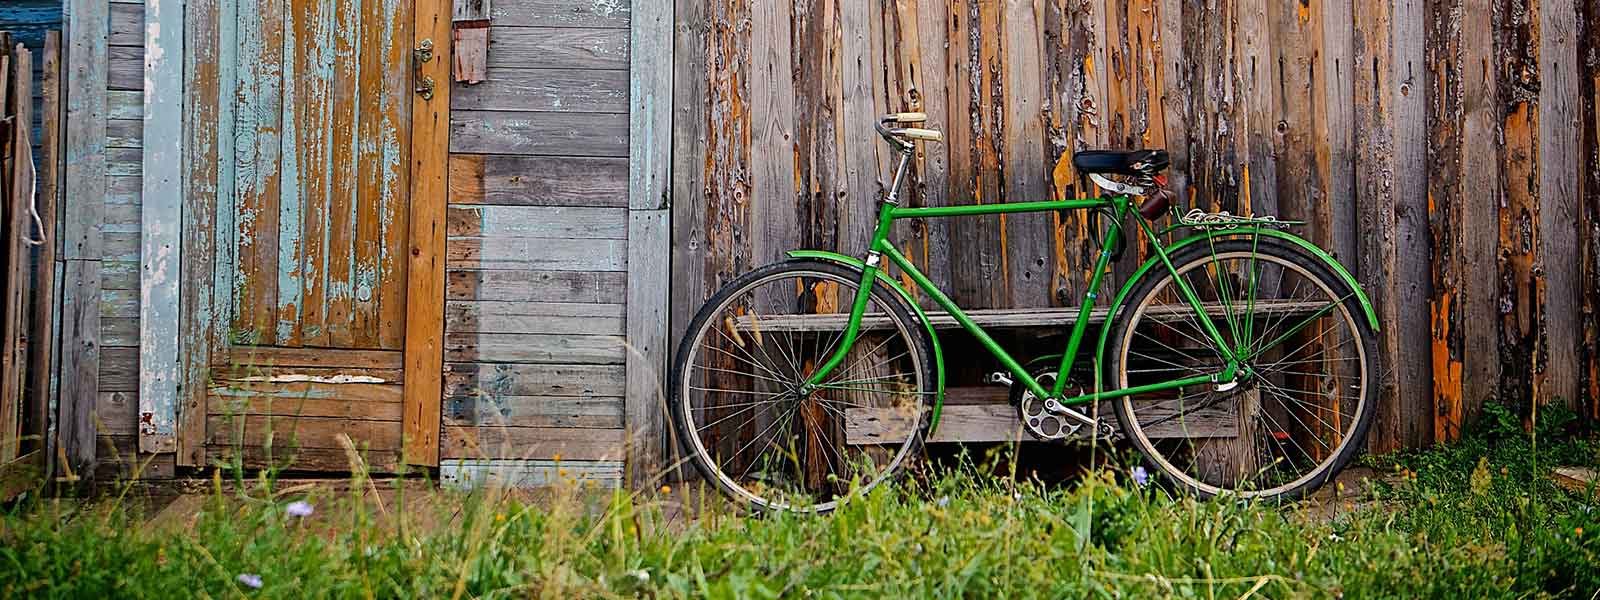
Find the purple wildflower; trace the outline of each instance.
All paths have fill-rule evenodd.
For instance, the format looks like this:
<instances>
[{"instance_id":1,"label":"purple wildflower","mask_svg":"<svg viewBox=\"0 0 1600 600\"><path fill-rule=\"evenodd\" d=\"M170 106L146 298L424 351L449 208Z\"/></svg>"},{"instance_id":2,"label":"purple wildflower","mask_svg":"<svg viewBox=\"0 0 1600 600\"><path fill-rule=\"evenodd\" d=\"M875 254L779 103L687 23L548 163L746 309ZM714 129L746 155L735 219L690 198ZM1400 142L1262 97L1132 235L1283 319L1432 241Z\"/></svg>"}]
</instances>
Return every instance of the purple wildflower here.
<instances>
[{"instance_id":1,"label":"purple wildflower","mask_svg":"<svg viewBox=\"0 0 1600 600\"><path fill-rule=\"evenodd\" d=\"M313 506L307 502L303 501L296 501L287 505L285 510L288 515L296 517L306 517L311 515L314 511Z\"/></svg>"},{"instance_id":2,"label":"purple wildflower","mask_svg":"<svg viewBox=\"0 0 1600 600\"><path fill-rule=\"evenodd\" d=\"M1132 479L1138 487L1143 487L1149 484L1149 474L1143 466L1135 466L1131 472Z\"/></svg>"},{"instance_id":3,"label":"purple wildflower","mask_svg":"<svg viewBox=\"0 0 1600 600\"><path fill-rule=\"evenodd\" d=\"M244 585L253 589L258 589L262 588L263 582L261 576L257 574L247 573L241 573L235 578L239 583Z\"/></svg>"}]
</instances>

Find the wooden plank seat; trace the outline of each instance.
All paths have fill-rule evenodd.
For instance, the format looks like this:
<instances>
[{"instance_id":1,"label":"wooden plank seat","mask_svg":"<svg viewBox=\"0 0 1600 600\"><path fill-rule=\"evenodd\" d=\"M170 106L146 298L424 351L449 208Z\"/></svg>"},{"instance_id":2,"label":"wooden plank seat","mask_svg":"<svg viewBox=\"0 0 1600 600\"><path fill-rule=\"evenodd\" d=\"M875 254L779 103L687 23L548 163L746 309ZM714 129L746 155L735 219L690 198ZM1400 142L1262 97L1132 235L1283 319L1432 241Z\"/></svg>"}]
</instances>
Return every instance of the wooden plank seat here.
<instances>
[{"instance_id":1,"label":"wooden plank seat","mask_svg":"<svg viewBox=\"0 0 1600 600\"><path fill-rule=\"evenodd\" d=\"M967 316L980 326L988 328L1069 327L1076 321L1079 308L1029 308L1025 309L985 309L966 311ZM832 331L844 329L848 319L848 313L828 313L800 315L745 315L738 318L736 327L743 331L757 330L772 331ZM1254 304L1253 313L1260 315L1311 315L1326 305L1320 302L1272 300ZM1150 308L1147 315L1162 322L1174 322L1192 319L1193 311L1186 305L1168 305ZM934 329L957 329L962 326L949 312L931 311L926 314ZM889 318L884 313L866 313L862 320L862 330L888 329L891 325ZM1105 323L1109 315L1109 308L1098 307L1091 310L1089 317L1091 324ZM1224 303L1204 303L1207 313L1215 319L1225 319ZM1234 310L1241 313L1249 308L1245 303L1234 303Z\"/></svg>"},{"instance_id":2,"label":"wooden plank seat","mask_svg":"<svg viewBox=\"0 0 1600 600\"><path fill-rule=\"evenodd\" d=\"M925 443L968 443L1034 441L1034 437L1024 431L1016 409L1007 402L1007 388L996 386L980 387L958 387L949 389L939 426ZM1235 402L1226 401L1200 409L1189 409L1187 419L1175 419L1145 428L1145 434L1153 439L1176 438L1226 438L1238 436ZM903 439L911 418L891 408L851 408L846 410L846 444L857 445L895 443ZM1115 428L1119 426L1112 407L1104 405L1099 416ZM1154 422L1158 413L1146 407L1150 418L1140 420ZM1174 405L1169 413L1176 414L1178 409ZM1083 429L1078 435L1086 435L1089 430Z\"/></svg>"}]
</instances>

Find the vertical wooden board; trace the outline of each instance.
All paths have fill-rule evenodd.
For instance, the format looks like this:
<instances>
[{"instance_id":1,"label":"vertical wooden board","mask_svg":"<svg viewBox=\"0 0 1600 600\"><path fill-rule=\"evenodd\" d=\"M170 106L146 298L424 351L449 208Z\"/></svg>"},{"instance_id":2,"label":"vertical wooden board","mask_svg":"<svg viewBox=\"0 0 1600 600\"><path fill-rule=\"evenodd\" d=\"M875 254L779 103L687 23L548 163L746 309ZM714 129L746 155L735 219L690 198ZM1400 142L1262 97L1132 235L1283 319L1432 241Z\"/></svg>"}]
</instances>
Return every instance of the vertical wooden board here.
<instances>
[{"instance_id":1,"label":"vertical wooden board","mask_svg":"<svg viewBox=\"0 0 1600 600\"><path fill-rule=\"evenodd\" d=\"M397 325L404 337L405 397L403 418L404 460L410 464L428 466L438 465L443 390L444 250L448 163L449 100L448 69L449 44L450 12L447 0L416 0L413 45L432 38L437 49L435 59L422 64L418 74L440 83L431 100L417 96L410 115L410 137L409 168L409 212L402 205L392 208L397 212L408 212L409 250L404 279L391 280L396 284L406 281L403 299L404 321ZM410 58L401 51L395 63ZM385 301L385 313L393 306Z\"/></svg>"},{"instance_id":2,"label":"vertical wooden board","mask_svg":"<svg viewBox=\"0 0 1600 600\"><path fill-rule=\"evenodd\" d=\"M27 303L31 296L28 260L33 228L28 215L35 198L35 176L31 137L32 127L14 125L10 130L8 171L5 181L11 188L4 191L8 203L4 212L10 222L6 227L4 279L7 283L4 299L3 353L0 357L0 371L4 377L0 395L0 419L6 426L0 433L0 461L8 461L22 455L21 437L29 433L23 426L30 421L33 412L25 390L26 360L29 341L25 330ZM31 51L19 44L11 50L9 104L14 123L30 123L33 100L33 60Z\"/></svg>"},{"instance_id":3,"label":"vertical wooden board","mask_svg":"<svg viewBox=\"0 0 1600 600\"><path fill-rule=\"evenodd\" d=\"M948 133L947 142L936 144L921 144L917 158L915 186L910 190L909 204L913 206L949 206L952 200L949 175L952 149L948 142L951 127L949 98L951 81L945 80L949 45L946 24L949 11L945 3L931 0L896 0L901 50L903 95L929 117L926 127ZM918 246L911 251L926 276L943 290L951 290L951 226L949 220L924 220L914 225Z\"/></svg>"},{"instance_id":4,"label":"vertical wooden board","mask_svg":"<svg viewBox=\"0 0 1600 600\"><path fill-rule=\"evenodd\" d=\"M841 2L838 7L842 91L842 127L839 133L845 142L839 147L846 190L838 206L839 237L840 251L852 255L864 255L875 225L876 203L884 189L879 185L878 166L882 160L883 143L870 126L878 114L874 89L874 75L881 66L877 59L879 54L871 43L872 28L876 24L868 2Z\"/></svg>"},{"instance_id":5,"label":"vertical wooden board","mask_svg":"<svg viewBox=\"0 0 1600 600\"><path fill-rule=\"evenodd\" d=\"M390 2L364 0L361 4L360 26L356 54L359 72L355 82L357 124L353 142L356 164L368 166L357 170L355 235L353 240L351 294L353 299L352 337L358 348L379 348L379 278L381 267L384 222L381 216L386 192L386 178L395 174L392 164L384 160L385 145L378 142L397 125L392 119L385 121L383 98L387 91L383 44L393 36L393 19L387 11Z\"/></svg>"},{"instance_id":6,"label":"vertical wooden board","mask_svg":"<svg viewBox=\"0 0 1600 600\"><path fill-rule=\"evenodd\" d=\"M1586 291L1583 296L1583 333L1579 379L1589 418L1600 420L1600 291L1600 258L1600 60L1586 60L1579 77L1581 111L1579 128L1583 131L1581 150L1583 176L1580 192L1580 284ZM1596 56L1600 51L1600 0L1585 0L1579 5L1580 41L1580 56Z\"/></svg>"},{"instance_id":7,"label":"vertical wooden board","mask_svg":"<svg viewBox=\"0 0 1600 600\"><path fill-rule=\"evenodd\" d=\"M1241 106L1235 113L1240 131L1240 210L1247 213L1269 215L1279 213L1281 205L1277 192L1277 156L1273 151L1273 142L1278 120L1273 100L1278 62L1274 57L1273 28L1268 14L1269 6L1279 4L1270 0L1239 0L1235 5L1235 67L1234 78L1236 98Z\"/></svg>"},{"instance_id":8,"label":"vertical wooden board","mask_svg":"<svg viewBox=\"0 0 1600 600\"><path fill-rule=\"evenodd\" d=\"M795 96L791 71L791 54L795 50L791 41L792 7L788 2L754 2L751 7L749 94L750 126L749 165L752 187L750 200L752 213L763 216L748 232L754 266L783 260L787 251L798 247L799 241L797 194L794 133L795 125Z\"/></svg>"},{"instance_id":9,"label":"vertical wooden board","mask_svg":"<svg viewBox=\"0 0 1600 600\"><path fill-rule=\"evenodd\" d=\"M423 137L448 144L449 110L449 0L396 0L387 15L385 40L413 39L410 47L398 41L384 44L383 77L380 136L381 161L377 166L383 176L383 194L379 214L382 242L375 294L379 297L378 342L382 349L400 349L407 344L411 317L442 313L443 256L427 256L443 247L419 248L419 244L433 245L434 236L443 237L444 210L447 200L448 146L423 151L415 146ZM430 77L436 82L434 99L423 104L413 85L412 49L431 38L435 47L434 60L424 63L417 77ZM417 298L437 297L413 316L408 302L419 289L408 291L408 282L433 281L439 285ZM419 131L419 123L428 123L434 116L443 119L444 132ZM408 270L411 263L427 270L412 280ZM441 319L433 319L425 332L442 331ZM421 176L431 177L432 181L416 181ZM434 114L415 114L428 109Z\"/></svg>"},{"instance_id":10,"label":"vertical wooden board","mask_svg":"<svg viewBox=\"0 0 1600 600\"><path fill-rule=\"evenodd\" d=\"M328 345L339 347L352 347L355 343L354 315L355 311L357 228L361 169L358 160L360 154L357 147L358 107L361 96L363 9L369 3L350 1L337 3L333 39L333 75L329 158L328 245L326 249L326 309L323 320Z\"/></svg>"},{"instance_id":11,"label":"vertical wooden board","mask_svg":"<svg viewBox=\"0 0 1600 600\"><path fill-rule=\"evenodd\" d=\"M70 62L66 69L64 121L63 184L64 213L62 255L64 259L62 319L62 353L57 428L58 455L66 457L60 472L91 476L96 453L92 413L98 391L99 271L102 237L99 226L101 211L100 199L107 195L107 166L105 156L107 111L106 96L95 91L107 88L109 54L107 44L109 20L107 4L93 0L73 0L64 4Z\"/></svg>"},{"instance_id":12,"label":"vertical wooden board","mask_svg":"<svg viewBox=\"0 0 1600 600\"><path fill-rule=\"evenodd\" d=\"M629 223L630 267L627 292L626 422L628 433L628 457L634 483L645 484L659 480L665 462L663 452L668 438L666 414L667 323L668 297L670 293L668 251L670 230L667 210L630 210ZM635 10L635 19L651 13L641 6Z\"/></svg>"},{"instance_id":13,"label":"vertical wooden board","mask_svg":"<svg viewBox=\"0 0 1600 600\"><path fill-rule=\"evenodd\" d=\"M664 417L671 288L672 207L668 200L672 141L672 87L674 10L671 3L648 0L635 0L631 16L630 91L631 118L628 247L627 337L625 421L628 464L635 486L654 481L665 462L667 421ZM791 187L772 199L792 198ZM789 82L780 69L773 77Z\"/></svg>"},{"instance_id":14,"label":"vertical wooden board","mask_svg":"<svg viewBox=\"0 0 1600 600\"><path fill-rule=\"evenodd\" d=\"M140 360L144 375L140 378L139 449L148 454L175 452L179 375L178 354L182 218L184 146L183 132L184 48L184 4L175 0L149 0L145 7L144 138L140 246Z\"/></svg>"},{"instance_id":15,"label":"vertical wooden board","mask_svg":"<svg viewBox=\"0 0 1600 600\"><path fill-rule=\"evenodd\" d=\"M201 466L204 461L205 425L205 396L216 322L215 303L215 268L232 269L231 263L217 261L219 156L229 156L219 149L221 78L219 55L224 49L220 21L234 18L231 14L224 16L218 4L190 4L184 17L184 62L182 122L183 134L180 276L179 306L183 308L179 322L177 400L175 446L177 466Z\"/></svg>"},{"instance_id":16,"label":"vertical wooden board","mask_svg":"<svg viewBox=\"0 0 1600 600\"><path fill-rule=\"evenodd\" d=\"M1499 329L1500 361L1499 399L1527 416L1539 398L1538 328L1543 320L1543 277L1535 270L1540 236L1539 163L1537 136L1540 116L1538 66L1540 44L1536 0L1504 0L1501 15L1524 15L1522 19L1503 19L1496 23L1495 61L1503 143L1499 172L1504 195L1498 220L1499 244Z\"/></svg>"},{"instance_id":17,"label":"vertical wooden board","mask_svg":"<svg viewBox=\"0 0 1600 600\"><path fill-rule=\"evenodd\" d=\"M1398 338L1400 361L1396 363L1399 378L1400 410L1404 417L1401 430L1405 447L1416 447L1430 442L1432 433L1431 362L1420 358L1429 355L1428 280L1429 229L1427 215L1426 101L1423 94L1425 72L1423 0L1396 0L1393 22L1393 78L1388 89L1395 107L1394 150L1395 154L1394 193L1396 227L1395 250L1398 277L1393 283L1400 319L1386 329L1388 335Z\"/></svg>"},{"instance_id":18,"label":"vertical wooden board","mask_svg":"<svg viewBox=\"0 0 1600 600\"><path fill-rule=\"evenodd\" d=\"M702 167L705 171L705 234L708 253L703 290L715 290L753 266L747 236L751 221L749 198L752 183L747 175L749 151L749 41L744 29L749 17L747 4L738 0L719 0L708 7L708 59L719 67L707 72L708 86L707 93L711 94L707 128L707 155Z\"/></svg>"},{"instance_id":19,"label":"vertical wooden board","mask_svg":"<svg viewBox=\"0 0 1600 600\"><path fill-rule=\"evenodd\" d=\"M1578 53L1576 0L1541 0L1539 10L1539 196L1539 254L1536 269L1545 275L1544 322L1539 325L1540 345L1538 402L1562 402L1571 410L1579 407L1578 364L1581 330L1571 325L1578 322L1580 299L1583 292L1579 279L1579 265L1570 258L1580 256L1578 226L1581 222L1577 200L1582 160L1579 151L1581 133L1578 61L1598 59Z\"/></svg>"},{"instance_id":20,"label":"vertical wooden board","mask_svg":"<svg viewBox=\"0 0 1600 600\"><path fill-rule=\"evenodd\" d=\"M1003 193L1007 202L1039 201L1050 198L1046 168L1043 111L1044 106L1041 14L1033 2L1008 2L1004 16L1002 48L1005 94L1002 106L1005 121L1003 133L1005 153ZM1050 282L1052 267L1052 217L1049 213L1009 214L1004 220L1003 234L1008 308L1047 307L1055 304Z\"/></svg>"},{"instance_id":21,"label":"vertical wooden board","mask_svg":"<svg viewBox=\"0 0 1600 600\"><path fill-rule=\"evenodd\" d=\"M270 15L276 15L274 0L267 0L255 10L237 10L234 18L238 47L233 80L234 129L238 134L231 163L235 182L235 205L232 213L237 231L234 259L235 282L229 290L232 294L229 329L235 332L230 342L270 344L272 340L265 312L267 307L275 307L277 222L276 193L270 184L274 181L277 168L277 127L263 128L262 124L272 124L277 100L269 105L267 95L276 95L276 88L267 86L266 77L277 68L269 63L270 44L264 33Z\"/></svg>"},{"instance_id":22,"label":"vertical wooden board","mask_svg":"<svg viewBox=\"0 0 1600 600\"><path fill-rule=\"evenodd\" d=\"M1393 182L1395 110L1391 87L1394 74L1392 56L1392 6L1389 0L1363 0L1354 5L1356 39L1354 91L1356 121L1355 146L1359 157L1355 169L1360 236L1358 240L1358 272L1363 284L1371 290L1381 323L1396 323L1402 316L1393 286L1398 277L1395 253L1396 226ZM1380 338L1377 385L1377 422L1368 439L1368 448L1380 452L1397 449L1404 439L1400 429L1404 416L1399 411L1404 404L1397 379L1400 356L1398 337L1391 335Z\"/></svg>"},{"instance_id":23,"label":"vertical wooden board","mask_svg":"<svg viewBox=\"0 0 1600 600\"><path fill-rule=\"evenodd\" d=\"M711 294L705 283L709 248L705 246L708 204L705 189L705 162L708 150L707 128L710 105L707 68L709 29L704 2L697 0L675 0L675 23L673 72L671 182L672 263L676 276L672 287L670 329L672 347L676 345L699 306Z\"/></svg>"},{"instance_id":24,"label":"vertical wooden board","mask_svg":"<svg viewBox=\"0 0 1600 600\"><path fill-rule=\"evenodd\" d=\"M59 280L56 266L60 240L58 232L58 205L61 188L62 115L61 110L62 40L60 32L53 31L46 34L42 59L41 98L39 103L41 115L38 203L37 207L44 244L39 246L33 277L34 300L30 317L30 333L28 389L35 402L34 418L41 433L47 432L56 406L52 386L58 354L53 351L57 342L55 322L58 295L55 288ZM54 464L54 437L46 435L39 447L45 451L46 462Z\"/></svg>"},{"instance_id":25,"label":"vertical wooden board","mask_svg":"<svg viewBox=\"0 0 1600 600\"><path fill-rule=\"evenodd\" d=\"M1425 93L1429 103L1428 111L1428 209L1432 250L1430 257L1432 291L1430 302L1433 438L1439 441L1452 440L1460 436L1464 409L1462 378L1461 316L1460 215L1465 198L1462 190L1463 127L1463 78L1467 67L1462 62L1461 5L1459 1L1431 3L1427 20L1427 71Z\"/></svg>"},{"instance_id":26,"label":"vertical wooden board","mask_svg":"<svg viewBox=\"0 0 1600 600\"><path fill-rule=\"evenodd\" d=\"M293 53L292 64L296 81L294 118L294 163L297 167L297 186L300 191L301 220L299 241L300 253L297 267L300 297L296 328L301 345L327 346L329 338L327 329L330 263L332 259L332 177L336 167L332 160L334 87L336 83L335 38L340 6L352 4L296 0L296 7L290 19L297 43Z\"/></svg>"}]
</instances>

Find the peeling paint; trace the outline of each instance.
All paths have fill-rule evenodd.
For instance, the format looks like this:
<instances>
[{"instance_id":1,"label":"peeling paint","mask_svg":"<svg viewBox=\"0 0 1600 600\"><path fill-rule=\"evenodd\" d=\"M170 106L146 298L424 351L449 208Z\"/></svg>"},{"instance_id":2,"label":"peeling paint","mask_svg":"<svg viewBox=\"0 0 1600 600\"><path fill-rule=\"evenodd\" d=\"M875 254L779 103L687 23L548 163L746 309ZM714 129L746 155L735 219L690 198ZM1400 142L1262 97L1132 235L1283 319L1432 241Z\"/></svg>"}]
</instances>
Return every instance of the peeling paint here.
<instances>
[{"instance_id":1,"label":"peeling paint","mask_svg":"<svg viewBox=\"0 0 1600 600\"><path fill-rule=\"evenodd\" d=\"M370 376L354 375L318 376L299 374L289 374L287 375L263 376L254 376L235 379L235 381L261 383L310 383L333 384L384 384L389 382L382 378Z\"/></svg>"}]
</instances>

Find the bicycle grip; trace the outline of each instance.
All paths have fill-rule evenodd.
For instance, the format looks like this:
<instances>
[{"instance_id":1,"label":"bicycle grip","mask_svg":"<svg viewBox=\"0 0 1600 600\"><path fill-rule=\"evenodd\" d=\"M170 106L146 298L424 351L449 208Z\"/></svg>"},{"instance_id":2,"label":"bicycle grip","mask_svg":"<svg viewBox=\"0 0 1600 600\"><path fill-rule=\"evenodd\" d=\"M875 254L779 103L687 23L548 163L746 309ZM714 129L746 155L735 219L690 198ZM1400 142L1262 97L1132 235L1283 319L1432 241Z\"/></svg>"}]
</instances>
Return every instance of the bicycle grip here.
<instances>
[{"instance_id":1,"label":"bicycle grip","mask_svg":"<svg viewBox=\"0 0 1600 600\"><path fill-rule=\"evenodd\" d=\"M936 142L942 142L944 139L942 132L930 129L908 128L900 129L895 132L898 136L908 139Z\"/></svg>"}]
</instances>

